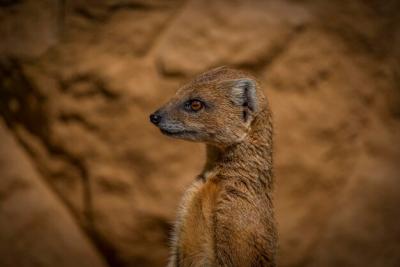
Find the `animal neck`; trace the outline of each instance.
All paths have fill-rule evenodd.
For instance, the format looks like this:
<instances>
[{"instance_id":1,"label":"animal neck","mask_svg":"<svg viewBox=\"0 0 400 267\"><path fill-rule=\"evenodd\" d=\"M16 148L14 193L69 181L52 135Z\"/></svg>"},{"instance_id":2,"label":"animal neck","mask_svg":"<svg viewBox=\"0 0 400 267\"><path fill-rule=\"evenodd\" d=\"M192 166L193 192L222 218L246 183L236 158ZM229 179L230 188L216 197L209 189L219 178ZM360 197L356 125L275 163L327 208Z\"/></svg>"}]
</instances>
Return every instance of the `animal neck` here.
<instances>
[{"instance_id":1,"label":"animal neck","mask_svg":"<svg viewBox=\"0 0 400 267\"><path fill-rule=\"evenodd\" d=\"M234 178L239 176L241 179L245 179L252 183L263 185L264 187L272 189L272 125L270 113L266 108L255 117L251 125L251 129L244 140L234 145L224 148L220 148L211 145L207 145L207 160L202 174L207 178L207 173L216 173L226 178L230 177Z\"/></svg>"}]
</instances>

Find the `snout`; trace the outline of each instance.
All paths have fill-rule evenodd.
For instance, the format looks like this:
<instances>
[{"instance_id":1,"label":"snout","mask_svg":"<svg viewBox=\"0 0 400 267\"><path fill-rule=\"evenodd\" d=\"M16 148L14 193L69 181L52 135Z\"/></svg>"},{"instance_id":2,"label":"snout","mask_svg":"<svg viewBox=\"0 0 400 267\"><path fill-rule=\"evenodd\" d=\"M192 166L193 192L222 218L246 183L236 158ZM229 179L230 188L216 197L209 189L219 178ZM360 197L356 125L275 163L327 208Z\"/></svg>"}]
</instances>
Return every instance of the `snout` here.
<instances>
[{"instance_id":1,"label":"snout","mask_svg":"<svg viewBox=\"0 0 400 267\"><path fill-rule=\"evenodd\" d=\"M154 113L149 116L151 117L149 117L151 122L155 125L157 126L160 122L161 122L162 118L161 114L158 112L154 112Z\"/></svg>"},{"instance_id":2,"label":"snout","mask_svg":"<svg viewBox=\"0 0 400 267\"><path fill-rule=\"evenodd\" d=\"M182 137L193 131L188 130L186 126L179 120L175 118L169 113L164 109L159 109L150 115L149 118L150 122L157 126L162 133L169 136L177 137Z\"/></svg>"}]
</instances>

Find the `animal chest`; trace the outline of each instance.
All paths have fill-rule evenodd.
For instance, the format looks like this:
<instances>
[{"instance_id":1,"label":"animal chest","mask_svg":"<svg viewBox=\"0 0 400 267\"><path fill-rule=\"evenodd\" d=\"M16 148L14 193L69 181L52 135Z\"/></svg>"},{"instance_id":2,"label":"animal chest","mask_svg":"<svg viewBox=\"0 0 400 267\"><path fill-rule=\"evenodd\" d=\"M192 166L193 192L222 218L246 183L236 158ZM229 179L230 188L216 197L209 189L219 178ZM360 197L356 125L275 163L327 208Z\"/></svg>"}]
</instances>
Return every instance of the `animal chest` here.
<instances>
[{"instance_id":1,"label":"animal chest","mask_svg":"<svg viewBox=\"0 0 400 267\"><path fill-rule=\"evenodd\" d=\"M177 242L180 261L183 266L202 266L210 264L213 260L214 256L213 249L213 216L219 189L217 184L209 180L205 182L196 181L186 193L183 202L181 213L181 218L180 227L177 234L178 242ZM197 265L191 265L195 263Z\"/></svg>"}]
</instances>

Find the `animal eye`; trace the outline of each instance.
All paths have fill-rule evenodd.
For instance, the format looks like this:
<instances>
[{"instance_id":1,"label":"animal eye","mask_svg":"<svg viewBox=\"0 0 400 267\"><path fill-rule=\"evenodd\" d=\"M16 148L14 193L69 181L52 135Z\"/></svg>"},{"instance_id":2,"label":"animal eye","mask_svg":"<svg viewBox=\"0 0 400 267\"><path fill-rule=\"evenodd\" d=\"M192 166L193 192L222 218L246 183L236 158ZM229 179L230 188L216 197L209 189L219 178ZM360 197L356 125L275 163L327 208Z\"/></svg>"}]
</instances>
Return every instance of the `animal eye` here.
<instances>
[{"instance_id":1,"label":"animal eye","mask_svg":"<svg viewBox=\"0 0 400 267\"><path fill-rule=\"evenodd\" d=\"M200 110L204 107L204 105L201 101L197 100L190 100L185 104L185 108L190 111L194 111L196 112Z\"/></svg>"},{"instance_id":2,"label":"animal eye","mask_svg":"<svg viewBox=\"0 0 400 267\"><path fill-rule=\"evenodd\" d=\"M193 111L197 111L201 109L203 106L203 105L200 101L196 100L195 100L191 102L191 108Z\"/></svg>"}]
</instances>

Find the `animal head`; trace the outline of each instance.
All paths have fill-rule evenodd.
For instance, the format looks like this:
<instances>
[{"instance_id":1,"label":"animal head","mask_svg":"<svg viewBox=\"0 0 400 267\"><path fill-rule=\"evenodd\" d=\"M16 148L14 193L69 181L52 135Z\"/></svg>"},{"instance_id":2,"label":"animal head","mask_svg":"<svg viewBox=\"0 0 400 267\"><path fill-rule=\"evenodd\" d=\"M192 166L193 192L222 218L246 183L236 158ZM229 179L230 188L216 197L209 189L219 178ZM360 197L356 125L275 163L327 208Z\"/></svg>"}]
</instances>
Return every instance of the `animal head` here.
<instances>
[{"instance_id":1,"label":"animal head","mask_svg":"<svg viewBox=\"0 0 400 267\"><path fill-rule=\"evenodd\" d=\"M238 71L224 67L221 67L202 74L189 83L180 88L172 99L157 111L150 115L151 122L157 126L163 134L176 138L205 143L221 147L228 146L232 144L238 143L244 139L250 130L251 123L260 110L261 103L264 97L257 87L257 82L248 75Z\"/></svg>"}]
</instances>

